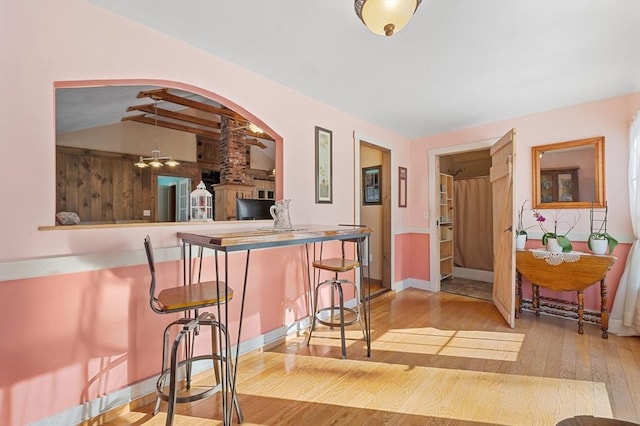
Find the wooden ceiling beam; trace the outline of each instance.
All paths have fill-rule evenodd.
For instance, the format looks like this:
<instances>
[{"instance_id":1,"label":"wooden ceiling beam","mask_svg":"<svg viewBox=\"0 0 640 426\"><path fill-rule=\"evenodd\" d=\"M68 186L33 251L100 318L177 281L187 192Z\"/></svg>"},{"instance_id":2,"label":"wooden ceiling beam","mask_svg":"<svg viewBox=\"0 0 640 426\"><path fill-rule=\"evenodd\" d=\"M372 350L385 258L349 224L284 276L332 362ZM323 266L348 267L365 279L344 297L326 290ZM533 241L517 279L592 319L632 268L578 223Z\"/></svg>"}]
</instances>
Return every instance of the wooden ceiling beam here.
<instances>
[{"instance_id":1,"label":"wooden ceiling beam","mask_svg":"<svg viewBox=\"0 0 640 426\"><path fill-rule=\"evenodd\" d=\"M197 101L188 99L169 93L167 88L165 88L139 92L136 98L141 98L148 97L155 100L161 100L172 103L189 107L214 114L224 115L235 119L247 121L248 123L248 120L239 114L231 110L217 107Z\"/></svg>"},{"instance_id":2,"label":"wooden ceiling beam","mask_svg":"<svg viewBox=\"0 0 640 426\"><path fill-rule=\"evenodd\" d=\"M249 145L252 145L260 147L261 149L265 149L267 146L262 142L256 139L246 139L246 143Z\"/></svg>"},{"instance_id":3,"label":"wooden ceiling beam","mask_svg":"<svg viewBox=\"0 0 640 426\"><path fill-rule=\"evenodd\" d=\"M222 115L246 122L246 127L250 122L246 118L231 110L214 106L185 98L169 93L168 87L145 91L138 92L137 98L141 98L148 97L154 100L160 100L217 115ZM221 129L221 123L210 120L160 108L157 108L157 115L175 120L213 128L216 129ZM206 130L186 125L163 121L165 122L158 122L158 126L179 130L220 139L220 134L216 132L210 132ZM156 110L156 104L148 104L146 105L130 106L126 111L133 111L138 110L151 114L155 114ZM134 116L132 117L124 117L121 121L135 121L148 124L155 124L155 119L150 119L143 116ZM255 133L246 128L243 133L254 138L275 141L272 137L265 133ZM267 147L261 142L256 144L256 146Z\"/></svg>"},{"instance_id":4,"label":"wooden ceiling beam","mask_svg":"<svg viewBox=\"0 0 640 426\"><path fill-rule=\"evenodd\" d=\"M216 129L220 129L220 123L218 122L203 118L194 116L187 114L174 111L170 111L162 108L157 108L157 114L160 116L180 121L187 122ZM156 109L154 104L143 105L131 106L127 108L127 112L134 111L140 111L152 114L156 114Z\"/></svg>"},{"instance_id":5,"label":"wooden ceiling beam","mask_svg":"<svg viewBox=\"0 0 640 426\"><path fill-rule=\"evenodd\" d=\"M183 125L177 123L160 120L157 120L157 126L160 127L167 128L180 131L192 133L198 135L204 136L215 139L220 139L220 133L216 132L189 126ZM135 116L122 117L121 121L132 121L146 124L151 125L156 125L156 121L155 118L150 118L145 115L137 115Z\"/></svg>"},{"instance_id":6,"label":"wooden ceiling beam","mask_svg":"<svg viewBox=\"0 0 640 426\"><path fill-rule=\"evenodd\" d=\"M251 136L258 139L264 139L272 141L274 141L274 139L272 137L265 133L259 133L251 132L251 131L247 129L246 131L246 135Z\"/></svg>"}]
</instances>

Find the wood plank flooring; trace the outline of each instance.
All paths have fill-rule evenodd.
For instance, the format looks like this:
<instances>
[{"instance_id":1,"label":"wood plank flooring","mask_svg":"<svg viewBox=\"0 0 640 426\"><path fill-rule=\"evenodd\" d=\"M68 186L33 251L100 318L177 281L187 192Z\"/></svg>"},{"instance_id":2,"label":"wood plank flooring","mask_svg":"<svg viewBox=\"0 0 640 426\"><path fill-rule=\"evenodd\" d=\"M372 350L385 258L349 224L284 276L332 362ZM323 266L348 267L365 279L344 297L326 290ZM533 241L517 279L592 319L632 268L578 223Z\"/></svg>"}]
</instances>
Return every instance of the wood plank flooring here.
<instances>
[{"instance_id":1,"label":"wood plank flooring","mask_svg":"<svg viewBox=\"0 0 640 426\"><path fill-rule=\"evenodd\" d=\"M514 329L508 327L491 302L445 293L434 293L410 289L397 294L387 293L372 300L372 357L367 359L361 332L357 326L349 327L347 360L340 359L339 331L319 328L307 347L303 335L291 337L286 342L271 349L241 356L238 368L238 396L245 418L245 425L473 425L493 424L516 425L555 425L559 420L577 415L592 415L640 423L640 338L624 338L612 335L606 340L601 338L599 326L586 324L583 335L578 335L576 321L523 312ZM221 425L219 398L215 397L177 407L176 425ZM153 404L143 404L108 422L104 417L94 419L86 424L153 426L164 424L164 412L152 417Z\"/></svg>"}]
</instances>

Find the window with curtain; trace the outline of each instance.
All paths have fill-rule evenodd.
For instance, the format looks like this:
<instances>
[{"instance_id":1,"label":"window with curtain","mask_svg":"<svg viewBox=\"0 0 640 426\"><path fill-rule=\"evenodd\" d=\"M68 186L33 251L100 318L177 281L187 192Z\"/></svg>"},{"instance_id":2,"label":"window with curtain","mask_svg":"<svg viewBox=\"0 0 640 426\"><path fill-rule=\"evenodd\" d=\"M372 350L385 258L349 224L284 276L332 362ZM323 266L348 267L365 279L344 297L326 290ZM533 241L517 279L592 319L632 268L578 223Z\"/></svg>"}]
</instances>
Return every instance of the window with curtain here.
<instances>
[{"instance_id":1,"label":"window with curtain","mask_svg":"<svg viewBox=\"0 0 640 426\"><path fill-rule=\"evenodd\" d=\"M630 127L629 150L629 179L628 183L630 212L634 240L627 259L624 271L621 277L614 302L610 320L610 332L624 336L631 336L640 335L640 223L640 111L638 111Z\"/></svg>"}]
</instances>

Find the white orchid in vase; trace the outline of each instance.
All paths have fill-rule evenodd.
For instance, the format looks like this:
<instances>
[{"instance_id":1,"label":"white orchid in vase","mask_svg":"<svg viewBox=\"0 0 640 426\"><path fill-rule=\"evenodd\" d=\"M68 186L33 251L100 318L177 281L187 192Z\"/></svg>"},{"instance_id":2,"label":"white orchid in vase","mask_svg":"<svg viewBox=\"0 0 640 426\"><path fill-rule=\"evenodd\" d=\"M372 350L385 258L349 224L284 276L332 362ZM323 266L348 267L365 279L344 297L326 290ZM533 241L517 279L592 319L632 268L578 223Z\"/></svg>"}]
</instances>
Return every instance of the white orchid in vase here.
<instances>
[{"instance_id":1,"label":"white orchid in vase","mask_svg":"<svg viewBox=\"0 0 640 426\"><path fill-rule=\"evenodd\" d=\"M522 203L520 210L518 214L518 222L516 230L516 236L518 235L522 235L527 236L527 230L536 226L537 225L533 225L526 227L524 225L524 213L526 209L525 208L528 199Z\"/></svg>"},{"instance_id":2,"label":"white orchid in vase","mask_svg":"<svg viewBox=\"0 0 640 426\"><path fill-rule=\"evenodd\" d=\"M562 211L556 210L553 211L553 231L550 231L545 225L546 219L538 210L533 210L533 214L543 233L542 240L543 245L547 245L550 239L556 239L563 252L570 252L573 248L570 241L567 236L576 225L580 218L580 214L579 209L575 212L563 210ZM566 232L561 233L561 229L566 229Z\"/></svg>"}]
</instances>

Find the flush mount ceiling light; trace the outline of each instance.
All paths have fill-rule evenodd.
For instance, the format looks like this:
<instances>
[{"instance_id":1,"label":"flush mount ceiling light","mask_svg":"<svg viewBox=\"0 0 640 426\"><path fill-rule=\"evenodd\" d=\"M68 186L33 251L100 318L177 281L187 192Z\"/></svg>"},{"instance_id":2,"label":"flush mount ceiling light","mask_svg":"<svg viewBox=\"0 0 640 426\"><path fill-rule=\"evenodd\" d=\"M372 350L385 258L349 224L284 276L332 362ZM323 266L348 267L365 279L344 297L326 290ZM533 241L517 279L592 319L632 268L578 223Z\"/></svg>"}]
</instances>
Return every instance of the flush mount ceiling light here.
<instances>
[{"instance_id":1,"label":"flush mount ceiling light","mask_svg":"<svg viewBox=\"0 0 640 426\"><path fill-rule=\"evenodd\" d=\"M355 0L354 6L356 14L369 29L376 34L390 36L399 31L407 25L420 4L422 0Z\"/></svg>"},{"instance_id":2,"label":"flush mount ceiling light","mask_svg":"<svg viewBox=\"0 0 640 426\"><path fill-rule=\"evenodd\" d=\"M134 166L141 168L145 168L149 166L157 168L166 165L172 167L179 165L179 162L173 160L172 156L160 156L161 152L158 148L158 124L157 103L157 99L154 99L155 121L155 137L156 149L151 151L151 157L144 157L140 156L139 162L134 163Z\"/></svg>"}]
</instances>

